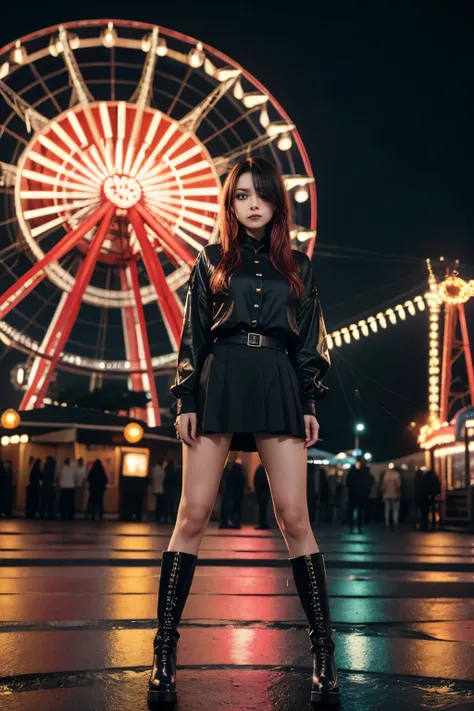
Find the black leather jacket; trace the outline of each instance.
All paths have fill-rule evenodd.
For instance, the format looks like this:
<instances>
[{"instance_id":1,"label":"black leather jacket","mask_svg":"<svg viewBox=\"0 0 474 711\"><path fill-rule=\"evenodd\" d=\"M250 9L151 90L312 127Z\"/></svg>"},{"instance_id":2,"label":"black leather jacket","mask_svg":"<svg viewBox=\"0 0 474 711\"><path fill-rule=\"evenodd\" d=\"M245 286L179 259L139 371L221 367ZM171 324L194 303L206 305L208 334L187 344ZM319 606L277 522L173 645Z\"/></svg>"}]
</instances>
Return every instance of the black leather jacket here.
<instances>
[{"instance_id":1,"label":"black leather jacket","mask_svg":"<svg viewBox=\"0 0 474 711\"><path fill-rule=\"evenodd\" d=\"M325 327L310 260L304 253L292 249L292 255L304 285L304 293L300 300L292 293L287 279L272 266L269 256L269 236L257 240L244 233L239 236L242 252L242 260L231 276L228 293L213 294L209 287L210 278L221 258L220 244L206 245L199 254L191 273L188 286L176 377L170 391L177 400L177 414L196 412L195 394L198 386L201 368L215 338L233 335L241 331L260 333L283 341L296 371L300 387L303 410L305 414L315 414L315 402L323 398L327 389L321 381L330 366Z\"/></svg>"}]
</instances>

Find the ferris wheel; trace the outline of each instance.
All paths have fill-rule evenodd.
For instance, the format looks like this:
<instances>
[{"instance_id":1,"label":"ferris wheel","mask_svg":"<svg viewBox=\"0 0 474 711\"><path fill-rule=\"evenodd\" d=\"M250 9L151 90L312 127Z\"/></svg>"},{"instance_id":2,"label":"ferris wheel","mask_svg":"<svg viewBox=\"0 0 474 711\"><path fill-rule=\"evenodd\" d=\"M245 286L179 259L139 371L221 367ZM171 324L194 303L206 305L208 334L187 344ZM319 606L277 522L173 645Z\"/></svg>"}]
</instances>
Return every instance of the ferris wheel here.
<instances>
[{"instance_id":1,"label":"ferris wheel","mask_svg":"<svg viewBox=\"0 0 474 711\"><path fill-rule=\"evenodd\" d=\"M292 246L312 255L316 234L316 190L309 160L299 133L282 107L254 76L221 52L179 32L139 22L91 20L46 28L10 43L0 51L0 191L5 195L0 216L0 338L7 346L17 348L27 355L28 374L21 410L42 406L56 368L89 376L95 384L106 378L126 378L131 389L150 393L148 421L151 426L161 424L155 376L174 370L182 325L184 294L192 265L202 247L217 240L217 214L222 179L238 159L257 152L279 166L292 202Z\"/></svg>"}]
</instances>

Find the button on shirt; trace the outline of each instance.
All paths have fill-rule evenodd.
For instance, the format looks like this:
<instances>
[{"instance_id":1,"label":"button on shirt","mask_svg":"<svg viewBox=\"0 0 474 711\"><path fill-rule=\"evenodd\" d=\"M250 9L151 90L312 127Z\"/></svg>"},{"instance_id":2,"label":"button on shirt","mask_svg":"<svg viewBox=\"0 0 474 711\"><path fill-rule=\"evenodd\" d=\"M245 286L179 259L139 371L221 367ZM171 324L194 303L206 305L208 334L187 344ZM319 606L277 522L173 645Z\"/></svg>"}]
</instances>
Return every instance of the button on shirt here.
<instances>
[{"instance_id":1,"label":"button on shirt","mask_svg":"<svg viewBox=\"0 0 474 711\"><path fill-rule=\"evenodd\" d=\"M222 256L220 244L208 245L200 252L192 271L188 286L176 377L170 391L178 400L177 412L196 412L196 393L201 367L216 338L229 336L241 332L253 332L277 338L284 344L294 365L299 381L304 414L315 414L315 402L323 397L327 389L321 382L330 365L324 321L310 261L304 253L293 249L292 256L304 288L301 299L291 291L289 280L273 266L270 260L270 237L268 233L259 241L241 230L238 237L241 248L241 263L232 271L227 293L210 291L210 279Z\"/></svg>"}]
</instances>

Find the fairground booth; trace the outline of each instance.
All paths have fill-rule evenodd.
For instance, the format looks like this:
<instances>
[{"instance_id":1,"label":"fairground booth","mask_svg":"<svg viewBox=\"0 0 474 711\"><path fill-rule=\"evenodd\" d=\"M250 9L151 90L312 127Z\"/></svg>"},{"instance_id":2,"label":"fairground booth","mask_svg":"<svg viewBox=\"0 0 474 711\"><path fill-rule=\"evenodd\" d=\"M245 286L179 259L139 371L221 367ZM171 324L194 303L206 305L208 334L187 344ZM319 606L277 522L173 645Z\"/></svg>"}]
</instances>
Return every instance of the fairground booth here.
<instances>
[{"instance_id":1,"label":"fairground booth","mask_svg":"<svg viewBox=\"0 0 474 711\"><path fill-rule=\"evenodd\" d=\"M151 429L143 422L124 417L87 409L52 406L39 409L21 412L21 419L15 427L14 410L9 420L2 417L7 427L0 427L1 458L4 462L10 460L13 468L13 510L24 511L32 459L45 460L48 455L55 459L57 471L67 458L76 460L82 457L88 470L94 460L100 459L106 471L108 482L104 498L105 513L120 514L129 490L141 490L146 504L152 498L145 481L151 464L158 459L165 457L179 464L181 460L181 444L176 440L172 424ZM77 493L76 507L79 512L85 510L87 495L86 487Z\"/></svg>"}]
</instances>

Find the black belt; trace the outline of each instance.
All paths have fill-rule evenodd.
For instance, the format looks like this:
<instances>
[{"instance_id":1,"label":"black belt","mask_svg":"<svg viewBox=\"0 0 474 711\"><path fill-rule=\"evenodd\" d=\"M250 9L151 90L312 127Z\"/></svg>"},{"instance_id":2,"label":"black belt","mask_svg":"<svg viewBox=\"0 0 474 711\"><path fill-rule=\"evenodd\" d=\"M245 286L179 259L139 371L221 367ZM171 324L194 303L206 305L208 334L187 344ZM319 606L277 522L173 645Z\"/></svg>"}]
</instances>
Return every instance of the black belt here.
<instances>
[{"instance_id":1,"label":"black belt","mask_svg":"<svg viewBox=\"0 0 474 711\"><path fill-rule=\"evenodd\" d=\"M241 333L226 337L219 337L213 342L246 345L252 347L266 347L286 352L286 348L284 344L276 338L262 335L263 334L242 332Z\"/></svg>"}]
</instances>

